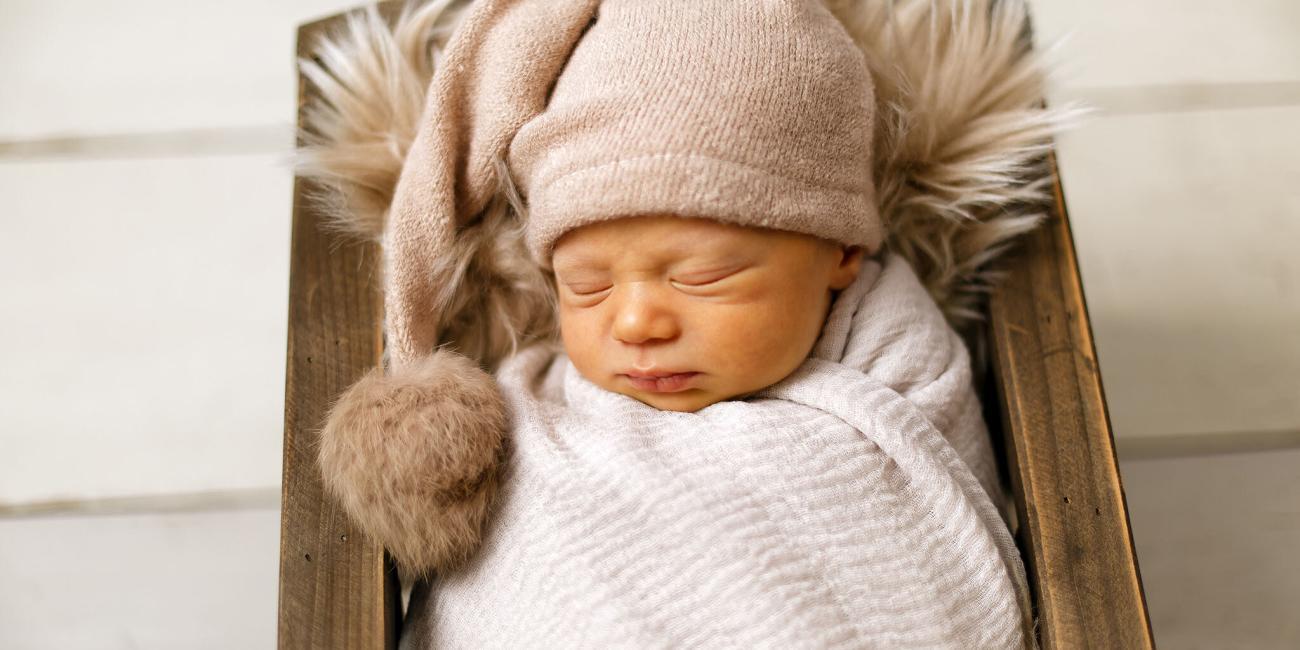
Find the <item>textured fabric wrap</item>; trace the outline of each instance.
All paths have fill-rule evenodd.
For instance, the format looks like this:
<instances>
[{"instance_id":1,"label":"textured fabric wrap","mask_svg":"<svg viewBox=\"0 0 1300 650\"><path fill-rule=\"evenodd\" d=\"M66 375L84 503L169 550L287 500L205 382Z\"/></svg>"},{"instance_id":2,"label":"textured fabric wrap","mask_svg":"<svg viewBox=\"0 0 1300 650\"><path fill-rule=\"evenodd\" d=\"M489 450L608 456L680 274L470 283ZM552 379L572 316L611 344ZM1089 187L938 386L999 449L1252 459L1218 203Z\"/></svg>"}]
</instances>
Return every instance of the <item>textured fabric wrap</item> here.
<instances>
[{"instance_id":1,"label":"textured fabric wrap","mask_svg":"<svg viewBox=\"0 0 1300 650\"><path fill-rule=\"evenodd\" d=\"M497 510L484 533L483 547L466 566L415 588L403 648L915 647L1016 648L1032 643L1032 619L1022 561L1001 512L1004 500L964 347L902 257L867 262L853 284L838 295L811 357L787 379L746 399L721 402L694 413L660 411L587 382L560 351L537 345L509 359L497 374L511 409L510 454Z\"/></svg>"}]
</instances>

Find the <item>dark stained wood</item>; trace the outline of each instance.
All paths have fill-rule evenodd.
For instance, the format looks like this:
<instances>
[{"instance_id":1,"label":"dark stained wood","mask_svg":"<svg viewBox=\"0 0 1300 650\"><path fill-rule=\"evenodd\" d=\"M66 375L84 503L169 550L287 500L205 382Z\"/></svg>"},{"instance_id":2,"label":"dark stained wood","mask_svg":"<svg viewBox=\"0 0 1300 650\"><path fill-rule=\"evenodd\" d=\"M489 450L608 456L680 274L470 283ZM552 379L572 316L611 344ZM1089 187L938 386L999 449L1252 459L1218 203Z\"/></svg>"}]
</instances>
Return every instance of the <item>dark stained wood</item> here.
<instances>
[{"instance_id":1,"label":"dark stained wood","mask_svg":"<svg viewBox=\"0 0 1300 650\"><path fill-rule=\"evenodd\" d=\"M278 639L280 649L337 648L378 649L395 647L400 606L396 575L382 548L370 541L350 524L344 512L323 494L316 458L317 435L329 406L338 395L382 359L382 297L377 285L379 254L378 245L348 243L325 234L319 229L320 216L306 197L311 188L299 177L294 185L285 411ZM342 15L302 26L298 33L298 54L303 57L317 34L342 22ZM299 77L299 121L312 89Z\"/></svg>"},{"instance_id":2,"label":"dark stained wood","mask_svg":"<svg viewBox=\"0 0 1300 650\"><path fill-rule=\"evenodd\" d=\"M1154 647L1096 355L1056 162L1052 156L1049 167L1055 179L1055 202L1048 221L1025 238L1018 250L998 265L1007 275L989 301L990 342L1010 476L1020 523L1019 540L1031 577L1043 648L1135 648Z\"/></svg>"}]
</instances>

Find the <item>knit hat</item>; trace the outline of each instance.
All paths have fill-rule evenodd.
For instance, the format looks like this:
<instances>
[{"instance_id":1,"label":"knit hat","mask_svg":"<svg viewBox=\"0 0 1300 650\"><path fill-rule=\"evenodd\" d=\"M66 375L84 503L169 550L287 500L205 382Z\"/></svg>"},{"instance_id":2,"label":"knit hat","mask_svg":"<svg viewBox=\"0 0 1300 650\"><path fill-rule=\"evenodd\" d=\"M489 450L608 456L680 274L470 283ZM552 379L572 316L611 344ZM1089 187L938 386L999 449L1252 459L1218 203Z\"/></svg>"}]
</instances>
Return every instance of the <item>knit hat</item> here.
<instances>
[{"instance_id":1,"label":"knit hat","mask_svg":"<svg viewBox=\"0 0 1300 650\"><path fill-rule=\"evenodd\" d=\"M876 209L871 160L874 91L864 56L838 20L817 0L477 0L450 41L426 98L426 121L415 138L397 186L385 236L387 322L391 362L396 366L428 354L439 341L429 315L438 288L430 286L434 265L461 230L479 216L499 188L497 158L504 158L526 205L527 246L538 264L549 267L552 246L567 231L592 222L639 215L668 214L805 233L874 251L881 245L883 229Z\"/></svg>"}]
</instances>

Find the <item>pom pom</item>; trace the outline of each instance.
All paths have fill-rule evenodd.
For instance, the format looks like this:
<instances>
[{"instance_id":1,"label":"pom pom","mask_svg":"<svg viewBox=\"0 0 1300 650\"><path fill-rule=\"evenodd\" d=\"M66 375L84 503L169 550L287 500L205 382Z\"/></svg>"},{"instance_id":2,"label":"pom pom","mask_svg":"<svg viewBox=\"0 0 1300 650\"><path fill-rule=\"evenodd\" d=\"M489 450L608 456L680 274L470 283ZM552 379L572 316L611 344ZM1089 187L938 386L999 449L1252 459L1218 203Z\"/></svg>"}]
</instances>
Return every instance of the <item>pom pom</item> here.
<instances>
[{"instance_id":1,"label":"pom pom","mask_svg":"<svg viewBox=\"0 0 1300 650\"><path fill-rule=\"evenodd\" d=\"M387 376L377 367L344 392L332 408L320 437L319 462L327 491L337 499L354 522L373 539L387 548L404 574L427 577L431 571L448 569L468 558L477 547L496 491L508 414L495 379L462 354L440 350L428 357L408 364L395 376Z\"/></svg>"}]
</instances>

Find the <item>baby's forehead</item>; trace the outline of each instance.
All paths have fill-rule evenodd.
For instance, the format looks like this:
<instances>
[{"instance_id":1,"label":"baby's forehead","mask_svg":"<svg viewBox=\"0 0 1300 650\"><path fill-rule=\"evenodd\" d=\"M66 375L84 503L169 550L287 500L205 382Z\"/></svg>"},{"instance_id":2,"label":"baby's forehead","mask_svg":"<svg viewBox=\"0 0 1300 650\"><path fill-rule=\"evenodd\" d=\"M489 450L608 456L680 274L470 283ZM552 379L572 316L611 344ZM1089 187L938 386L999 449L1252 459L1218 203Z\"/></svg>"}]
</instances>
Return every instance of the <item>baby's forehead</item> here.
<instances>
[{"instance_id":1,"label":"baby's forehead","mask_svg":"<svg viewBox=\"0 0 1300 650\"><path fill-rule=\"evenodd\" d=\"M645 260L669 262L679 259L739 256L757 254L781 245L793 233L749 226L744 226L707 219L666 215L615 219L586 225L570 231L560 238L554 249L552 260L556 270L574 267L606 266L612 262L631 256Z\"/></svg>"}]
</instances>

